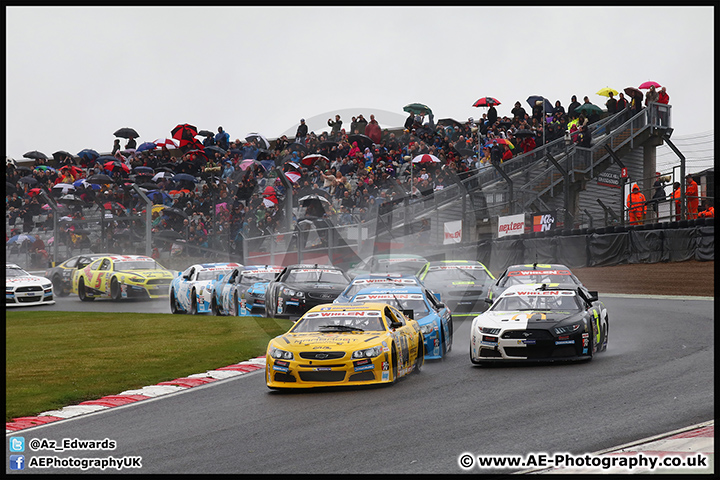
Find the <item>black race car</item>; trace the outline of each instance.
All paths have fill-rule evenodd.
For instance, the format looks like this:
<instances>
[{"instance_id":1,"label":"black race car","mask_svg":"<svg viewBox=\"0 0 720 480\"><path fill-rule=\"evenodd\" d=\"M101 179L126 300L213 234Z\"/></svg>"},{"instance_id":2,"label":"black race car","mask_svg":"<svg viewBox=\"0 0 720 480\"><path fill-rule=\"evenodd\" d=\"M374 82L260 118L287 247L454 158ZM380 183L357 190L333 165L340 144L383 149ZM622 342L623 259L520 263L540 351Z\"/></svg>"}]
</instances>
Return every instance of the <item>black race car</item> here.
<instances>
[{"instance_id":1,"label":"black race car","mask_svg":"<svg viewBox=\"0 0 720 480\"><path fill-rule=\"evenodd\" d=\"M474 260L442 260L440 261L431 261L426 265L418 276L425 286L434 292L439 293L441 301L447 305L454 312L480 312L487 309L487 304L484 300L488 293L490 286L496 281L491 273L481 262Z\"/></svg>"},{"instance_id":2,"label":"black race car","mask_svg":"<svg viewBox=\"0 0 720 480\"><path fill-rule=\"evenodd\" d=\"M556 284L566 286L579 286L583 284L572 272L567 266L560 264L536 264L513 265L507 268L490 287L486 298L492 300L496 298L508 288L512 286L536 283Z\"/></svg>"},{"instance_id":3,"label":"black race car","mask_svg":"<svg viewBox=\"0 0 720 480\"><path fill-rule=\"evenodd\" d=\"M52 281L55 295L61 297L67 296L70 293L72 286L73 271L84 268L95 260L102 257L112 255L109 253L93 253L91 254L83 254L75 256L57 265L46 270L44 276Z\"/></svg>"},{"instance_id":4,"label":"black race car","mask_svg":"<svg viewBox=\"0 0 720 480\"><path fill-rule=\"evenodd\" d=\"M273 280L267 284L265 298L265 316L274 318L283 317L299 317L316 305L333 302L338 295L349 285L350 279L342 269L332 265L304 264L289 265Z\"/></svg>"}]
</instances>

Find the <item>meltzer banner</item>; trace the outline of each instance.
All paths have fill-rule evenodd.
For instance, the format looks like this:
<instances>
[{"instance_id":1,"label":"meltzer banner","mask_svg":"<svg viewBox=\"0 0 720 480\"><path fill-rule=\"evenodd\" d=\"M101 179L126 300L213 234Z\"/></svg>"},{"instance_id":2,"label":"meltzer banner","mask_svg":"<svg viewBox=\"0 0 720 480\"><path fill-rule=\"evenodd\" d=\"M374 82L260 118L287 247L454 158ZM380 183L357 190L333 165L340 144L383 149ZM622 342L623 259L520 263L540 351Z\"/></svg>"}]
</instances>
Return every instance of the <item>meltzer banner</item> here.
<instances>
[{"instance_id":1,"label":"meltzer banner","mask_svg":"<svg viewBox=\"0 0 720 480\"><path fill-rule=\"evenodd\" d=\"M498 217L498 238L510 235L519 235L524 233L525 229L525 214L519 214L515 215Z\"/></svg>"},{"instance_id":2,"label":"meltzer banner","mask_svg":"<svg viewBox=\"0 0 720 480\"><path fill-rule=\"evenodd\" d=\"M444 223L444 239L443 244L448 244L461 243L462 239L462 219L457 221L447 222Z\"/></svg>"}]
</instances>

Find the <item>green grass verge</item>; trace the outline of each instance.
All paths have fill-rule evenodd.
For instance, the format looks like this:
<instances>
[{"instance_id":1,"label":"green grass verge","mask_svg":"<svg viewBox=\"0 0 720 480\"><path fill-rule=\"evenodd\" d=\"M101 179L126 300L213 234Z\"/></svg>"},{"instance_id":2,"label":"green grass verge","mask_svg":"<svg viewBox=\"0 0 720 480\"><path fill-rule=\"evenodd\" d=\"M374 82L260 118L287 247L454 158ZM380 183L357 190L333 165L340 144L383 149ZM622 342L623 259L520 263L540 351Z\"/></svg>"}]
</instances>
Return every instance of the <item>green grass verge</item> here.
<instances>
[{"instance_id":1,"label":"green grass verge","mask_svg":"<svg viewBox=\"0 0 720 480\"><path fill-rule=\"evenodd\" d=\"M104 396L218 368L263 355L270 339L287 331L293 323L288 320L247 317L127 313L6 311L6 420L36 414Z\"/></svg>"}]
</instances>

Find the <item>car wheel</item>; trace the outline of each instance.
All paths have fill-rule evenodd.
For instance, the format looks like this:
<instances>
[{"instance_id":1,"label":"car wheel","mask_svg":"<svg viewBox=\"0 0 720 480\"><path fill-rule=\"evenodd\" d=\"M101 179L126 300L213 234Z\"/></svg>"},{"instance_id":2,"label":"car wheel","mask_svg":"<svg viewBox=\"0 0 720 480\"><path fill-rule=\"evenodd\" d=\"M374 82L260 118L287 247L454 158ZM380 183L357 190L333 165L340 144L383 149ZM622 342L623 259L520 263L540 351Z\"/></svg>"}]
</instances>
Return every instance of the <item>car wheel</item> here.
<instances>
[{"instance_id":1,"label":"car wheel","mask_svg":"<svg viewBox=\"0 0 720 480\"><path fill-rule=\"evenodd\" d=\"M392 362L392 376L393 374L392 382L393 384L397 382L398 378L398 367L397 363L398 359L397 352L394 344L393 343L392 348L391 360Z\"/></svg>"},{"instance_id":2,"label":"car wheel","mask_svg":"<svg viewBox=\"0 0 720 480\"><path fill-rule=\"evenodd\" d=\"M472 355L472 344L470 347L470 357L471 363L473 363L475 365L481 365L482 363L483 362L474 359Z\"/></svg>"},{"instance_id":3,"label":"car wheel","mask_svg":"<svg viewBox=\"0 0 720 480\"><path fill-rule=\"evenodd\" d=\"M117 278L113 277L111 280L110 292L112 300L117 301L121 299L121 290L119 282L118 282Z\"/></svg>"},{"instance_id":4,"label":"car wheel","mask_svg":"<svg viewBox=\"0 0 720 480\"><path fill-rule=\"evenodd\" d=\"M602 338L603 340L603 345L601 350L599 351L603 351L603 352L607 350L608 342L608 340L609 324L607 316L605 320L605 325L604 325Z\"/></svg>"},{"instance_id":5,"label":"car wheel","mask_svg":"<svg viewBox=\"0 0 720 480\"><path fill-rule=\"evenodd\" d=\"M184 312L180 310L177 304L176 298L175 294L174 289L171 289L170 294L170 305L171 313L174 314L179 314L184 313Z\"/></svg>"},{"instance_id":6,"label":"car wheel","mask_svg":"<svg viewBox=\"0 0 720 480\"><path fill-rule=\"evenodd\" d=\"M590 326L590 339L588 349L588 361L592 360L594 354L593 351L593 343L595 340L594 323L591 319Z\"/></svg>"},{"instance_id":7,"label":"car wheel","mask_svg":"<svg viewBox=\"0 0 720 480\"><path fill-rule=\"evenodd\" d=\"M84 281L82 278L79 280L78 287L78 295L81 301L93 301L95 297L88 296L85 287Z\"/></svg>"},{"instance_id":8,"label":"car wheel","mask_svg":"<svg viewBox=\"0 0 720 480\"><path fill-rule=\"evenodd\" d=\"M233 316L239 316L239 308L237 294L238 293L234 292L233 293L230 300L231 312L230 314Z\"/></svg>"},{"instance_id":9,"label":"car wheel","mask_svg":"<svg viewBox=\"0 0 720 480\"><path fill-rule=\"evenodd\" d=\"M274 302L271 297L266 294L266 298L265 315L266 318L274 318L275 316L275 309Z\"/></svg>"},{"instance_id":10,"label":"car wheel","mask_svg":"<svg viewBox=\"0 0 720 480\"><path fill-rule=\"evenodd\" d=\"M211 310L213 315L219 316L220 314L215 296L213 296L211 302Z\"/></svg>"},{"instance_id":11,"label":"car wheel","mask_svg":"<svg viewBox=\"0 0 720 480\"><path fill-rule=\"evenodd\" d=\"M191 293L190 300L190 307L189 314L193 315L197 314L197 302L196 291L193 289Z\"/></svg>"},{"instance_id":12,"label":"car wheel","mask_svg":"<svg viewBox=\"0 0 720 480\"><path fill-rule=\"evenodd\" d=\"M414 373L419 374L423 365L425 352L424 345L424 338L421 338L418 347L418 353L415 364Z\"/></svg>"},{"instance_id":13,"label":"car wheel","mask_svg":"<svg viewBox=\"0 0 720 480\"><path fill-rule=\"evenodd\" d=\"M62 297L68 296L69 292L64 288L63 283L59 275L55 275L52 280L53 288L53 294Z\"/></svg>"}]
</instances>

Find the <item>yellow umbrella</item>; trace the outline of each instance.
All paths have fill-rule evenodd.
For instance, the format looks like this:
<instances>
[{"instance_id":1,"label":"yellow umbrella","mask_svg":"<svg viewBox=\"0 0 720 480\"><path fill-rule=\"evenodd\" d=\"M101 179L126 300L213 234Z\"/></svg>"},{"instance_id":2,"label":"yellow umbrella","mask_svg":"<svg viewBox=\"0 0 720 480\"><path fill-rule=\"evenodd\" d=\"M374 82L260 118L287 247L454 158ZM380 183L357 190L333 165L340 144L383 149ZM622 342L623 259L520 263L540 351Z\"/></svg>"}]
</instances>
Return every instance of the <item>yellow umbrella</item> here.
<instances>
[{"instance_id":1,"label":"yellow umbrella","mask_svg":"<svg viewBox=\"0 0 720 480\"><path fill-rule=\"evenodd\" d=\"M164 209L165 207L165 205L161 204L156 204L152 205L152 210L151 208L152 213L158 212Z\"/></svg>"},{"instance_id":2,"label":"yellow umbrella","mask_svg":"<svg viewBox=\"0 0 720 480\"><path fill-rule=\"evenodd\" d=\"M611 96L608 94L612 93L614 97L618 95L618 91L608 87L605 87L596 92L597 95L608 97Z\"/></svg>"}]
</instances>

